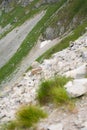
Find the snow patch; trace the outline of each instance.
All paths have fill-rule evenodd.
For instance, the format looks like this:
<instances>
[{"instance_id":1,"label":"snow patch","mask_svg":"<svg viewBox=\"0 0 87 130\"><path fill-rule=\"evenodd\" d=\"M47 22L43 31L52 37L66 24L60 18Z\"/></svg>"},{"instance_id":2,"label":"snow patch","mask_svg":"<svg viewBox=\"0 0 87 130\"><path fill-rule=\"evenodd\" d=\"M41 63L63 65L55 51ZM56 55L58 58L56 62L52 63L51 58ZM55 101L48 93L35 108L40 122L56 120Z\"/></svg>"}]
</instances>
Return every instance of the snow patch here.
<instances>
[{"instance_id":1,"label":"snow patch","mask_svg":"<svg viewBox=\"0 0 87 130\"><path fill-rule=\"evenodd\" d=\"M51 42L51 40L48 40L41 42L40 48L42 48Z\"/></svg>"}]
</instances>

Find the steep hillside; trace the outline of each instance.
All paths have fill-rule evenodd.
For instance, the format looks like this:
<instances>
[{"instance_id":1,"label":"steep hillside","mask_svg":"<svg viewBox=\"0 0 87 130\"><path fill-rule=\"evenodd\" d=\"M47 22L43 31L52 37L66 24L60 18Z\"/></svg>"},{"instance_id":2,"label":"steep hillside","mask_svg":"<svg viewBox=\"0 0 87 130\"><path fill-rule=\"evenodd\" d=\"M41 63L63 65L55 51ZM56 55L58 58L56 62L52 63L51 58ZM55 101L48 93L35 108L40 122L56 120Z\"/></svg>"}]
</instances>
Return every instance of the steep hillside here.
<instances>
[{"instance_id":1,"label":"steep hillside","mask_svg":"<svg viewBox=\"0 0 87 130\"><path fill-rule=\"evenodd\" d=\"M87 0L0 0L0 130L87 130L87 66ZM39 119L44 118L41 120Z\"/></svg>"},{"instance_id":2,"label":"steep hillside","mask_svg":"<svg viewBox=\"0 0 87 130\"><path fill-rule=\"evenodd\" d=\"M74 42L67 48L62 51L56 53L48 60L46 60L41 64L34 62L33 61L31 70L24 74L21 80L16 82L11 88L6 87L5 90L1 93L0 98L0 130L13 130L17 129L20 130L25 130L25 128L31 130L48 130L46 129L53 130L86 130L87 128L87 114L85 114L87 111L87 57L87 33L84 34L84 35ZM37 118L42 113L37 112L37 115L35 110L32 114L32 108L30 112L29 113L30 108L26 112L26 108L30 106L35 105L32 107L41 106L41 109L48 113L48 117L46 119L42 120L41 119L39 123L37 123ZM71 76L68 78L66 77Z\"/></svg>"},{"instance_id":3,"label":"steep hillside","mask_svg":"<svg viewBox=\"0 0 87 130\"><path fill-rule=\"evenodd\" d=\"M87 12L86 14L87 10L87 1L85 0L81 1L83 0L75 0L71 1L67 1L63 7L57 12L56 13L52 18L49 24L49 26L46 30L47 34L46 32L45 35L47 39L52 38L54 38L60 36L64 33L69 30L74 30L77 26L81 24L85 21L87 20ZM50 35L50 31L51 29L51 33Z\"/></svg>"},{"instance_id":4,"label":"steep hillside","mask_svg":"<svg viewBox=\"0 0 87 130\"><path fill-rule=\"evenodd\" d=\"M4 79L8 77L17 67L18 65L24 57L28 54L32 47L36 44L39 37L43 32L46 27L48 27L49 23L50 20L53 14L64 4L65 0L63 0L61 1L56 4L51 4L53 5L49 4L47 7L46 13L45 15L37 24L28 35L19 48L15 54L9 61L8 63L7 61L7 64L3 66L0 70L0 82ZM14 66L12 65L13 63L14 65Z\"/></svg>"},{"instance_id":5,"label":"steep hillside","mask_svg":"<svg viewBox=\"0 0 87 130\"><path fill-rule=\"evenodd\" d=\"M17 68L21 62L23 58L27 56L32 48L37 42L40 36L40 42L44 40L51 40L58 37L59 38L63 38L63 41L54 47L49 50L43 55L39 58L39 62L41 58L41 62L44 58L49 58L52 54L53 53L61 50L69 46L69 42L72 41L76 40L77 38L85 32L85 28L87 25L86 18L87 20L87 13L86 15L87 7L87 1L85 0L81 1L81 0L74 1L76 0L70 1L72 0L58 0L60 1L52 0L47 0L42 1L38 0L26 1L17 1L11 0L13 1L3 1L1 4L1 8L2 8L0 17L1 19L1 24L0 22L1 27L5 27L9 24L10 24L10 28L9 28L5 31L1 33L1 38L4 36L16 27L23 24L27 19L31 18L43 10L47 11L46 12L45 16L43 17L27 36L15 54L9 60L0 70L0 82L1 82L14 72ZM63 36L65 36L72 31L73 31L72 34L73 35L67 36L64 40ZM5 9L10 8L10 4L12 7L12 9L6 12ZM3 2L6 4L5 8L3 8Z\"/></svg>"}]
</instances>

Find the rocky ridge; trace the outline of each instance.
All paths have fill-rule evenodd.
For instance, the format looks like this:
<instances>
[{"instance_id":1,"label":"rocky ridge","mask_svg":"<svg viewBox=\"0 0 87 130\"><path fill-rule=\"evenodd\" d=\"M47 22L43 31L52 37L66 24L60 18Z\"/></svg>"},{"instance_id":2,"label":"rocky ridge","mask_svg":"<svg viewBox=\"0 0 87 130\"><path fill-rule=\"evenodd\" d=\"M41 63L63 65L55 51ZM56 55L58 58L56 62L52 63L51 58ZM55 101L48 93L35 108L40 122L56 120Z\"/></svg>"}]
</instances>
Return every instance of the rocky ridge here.
<instances>
[{"instance_id":1,"label":"rocky ridge","mask_svg":"<svg viewBox=\"0 0 87 130\"><path fill-rule=\"evenodd\" d=\"M25 7L29 5L30 3L31 5L31 2L35 1L33 0L1 0L0 3L0 7L1 11L0 11L2 14L2 11L6 11L4 12L7 13L14 9L16 5L20 4L21 7ZM58 0L42 0L38 2L35 6L35 8L38 8L40 5L45 4L49 3L47 4L52 3L58 2Z\"/></svg>"},{"instance_id":2,"label":"rocky ridge","mask_svg":"<svg viewBox=\"0 0 87 130\"><path fill-rule=\"evenodd\" d=\"M0 96L0 123L2 123L10 120L14 118L14 116L15 112L20 105L27 104L36 103L36 98L35 100L36 95L36 91L41 80L46 79L47 79L54 76L55 75L62 75L71 76L73 79L73 81L69 82L65 85L66 89L70 96L74 97L78 97L84 95L83 97L76 101L76 109L71 113L66 109L65 111L63 107L61 108L53 108L53 104L48 105L43 108L49 113L49 117L45 120L40 122L37 127L37 130L83 130L87 130L87 115L85 114L87 111L87 101L86 103L87 97L86 95L87 91L87 85L86 87L87 81L87 77L86 79L87 73L87 33L84 34L84 35L74 42L71 42L69 47L66 49L55 54L49 59L43 60L45 61L41 64L40 64L36 62L32 63L32 68L29 72L25 73L21 81L22 82L18 82L9 89L7 87Z\"/></svg>"}]
</instances>

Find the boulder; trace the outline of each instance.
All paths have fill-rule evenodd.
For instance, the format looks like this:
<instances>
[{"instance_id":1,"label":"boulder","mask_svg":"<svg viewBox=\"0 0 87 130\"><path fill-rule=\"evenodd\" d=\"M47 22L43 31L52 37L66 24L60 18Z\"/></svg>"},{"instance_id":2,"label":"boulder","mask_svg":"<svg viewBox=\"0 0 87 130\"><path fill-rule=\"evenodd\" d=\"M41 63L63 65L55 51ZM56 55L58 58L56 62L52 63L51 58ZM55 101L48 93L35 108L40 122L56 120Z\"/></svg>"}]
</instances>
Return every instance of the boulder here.
<instances>
[{"instance_id":1,"label":"boulder","mask_svg":"<svg viewBox=\"0 0 87 130\"><path fill-rule=\"evenodd\" d=\"M65 30L64 26L63 25L60 29L60 34L58 35L62 35L63 34Z\"/></svg>"},{"instance_id":2,"label":"boulder","mask_svg":"<svg viewBox=\"0 0 87 130\"><path fill-rule=\"evenodd\" d=\"M87 64L85 64L73 70L67 72L62 75L65 75L66 77L79 78L77 79L81 78L85 78L87 74Z\"/></svg>"},{"instance_id":3,"label":"boulder","mask_svg":"<svg viewBox=\"0 0 87 130\"><path fill-rule=\"evenodd\" d=\"M54 28L50 27L49 26L46 30L46 32L44 34L47 40L51 40L55 38L55 32Z\"/></svg>"},{"instance_id":4,"label":"boulder","mask_svg":"<svg viewBox=\"0 0 87 130\"><path fill-rule=\"evenodd\" d=\"M70 81L64 86L66 89L66 90L68 93L70 97L78 97L84 95L86 92L87 94L87 79L85 78L81 79L76 79L72 81Z\"/></svg>"},{"instance_id":5,"label":"boulder","mask_svg":"<svg viewBox=\"0 0 87 130\"><path fill-rule=\"evenodd\" d=\"M36 61L34 61L31 65L32 69L35 69L39 67L40 65L40 63Z\"/></svg>"},{"instance_id":6,"label":"boulder","mask_svg":"<svg viewBox=\"0 0 87 130\"><path fill-rule=\"evenodd\" d=\"M87 121L83 123L82 126L83 128L80 130L87 130Z\"/></svg>"}]
</instances>

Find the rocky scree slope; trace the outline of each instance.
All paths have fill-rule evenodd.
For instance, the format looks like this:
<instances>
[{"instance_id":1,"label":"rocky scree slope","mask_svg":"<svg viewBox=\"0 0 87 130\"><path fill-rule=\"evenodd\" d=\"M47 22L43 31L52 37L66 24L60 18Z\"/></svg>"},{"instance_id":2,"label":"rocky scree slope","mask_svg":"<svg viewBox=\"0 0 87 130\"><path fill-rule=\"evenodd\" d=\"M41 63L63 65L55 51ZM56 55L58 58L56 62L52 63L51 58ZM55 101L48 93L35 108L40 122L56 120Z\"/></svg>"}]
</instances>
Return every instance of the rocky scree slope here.
<instances>
[{"instance_id":1,"label":"rocky scree slope","mask_svg":"<svg viewBox=\"0 0 87 130\"><path fill-rule=\"evenodd\" d=\"M87 115L85 114L87 111L87 101L86 103L87 97L87 77L86 79L87 71L87 33L84 34L84 35L74 42L72 42L68 48L64 50L54 54L49 60L43 60L45 61L41 64L40 64L36 62L32 63L32 68L29 72L25 73L21 81L16 83L15 85L10 88L5 89L1 95L0 98L0 123L2 123L10 120L14 118L14 114L16 109L21 105L26 104L34 104L37 102L36 99L36 91L41 80L46 79L48 79L56 75L61 75L70 76L74 79L73 80L68 82L65 86L66 89L68 93L71 97L78 97L79 100L76 101L76 107L72 114L66 108L65 111L63 107L55 109L51 104L44 107L44 108L49 114L48 118L37 125L37 129L40 130L58 130L56 129L65 130L86 130L87 128ZM83 97L79 99L79 96Z\"/></svg>"}]
</instances>

